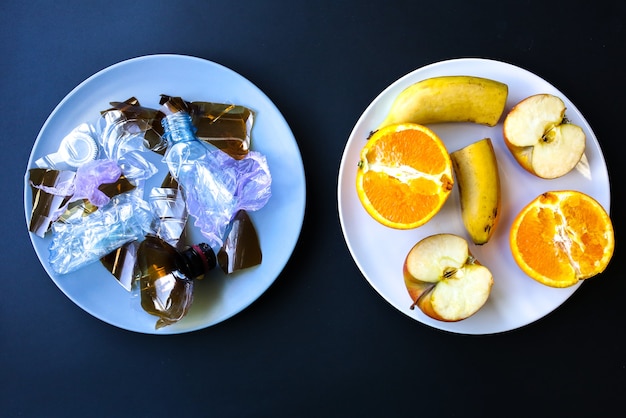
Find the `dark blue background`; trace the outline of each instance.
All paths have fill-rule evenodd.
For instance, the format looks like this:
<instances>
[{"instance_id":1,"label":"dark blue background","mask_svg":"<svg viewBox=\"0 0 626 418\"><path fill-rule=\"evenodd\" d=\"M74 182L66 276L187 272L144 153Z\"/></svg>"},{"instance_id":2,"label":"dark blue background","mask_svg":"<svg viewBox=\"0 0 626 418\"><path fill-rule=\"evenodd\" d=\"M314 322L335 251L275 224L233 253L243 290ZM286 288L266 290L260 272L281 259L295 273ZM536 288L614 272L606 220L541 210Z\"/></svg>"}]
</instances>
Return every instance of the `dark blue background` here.
<instances>
[{"instance_id":1,"label":"dark blue background","mask_svg":"<svg viewBox=\"0 0 626 418\"><path fill-rule=\"evenodd\" d=\"M4 417L80 416L201 417L607 416L609 411L623 411L626 382L626 330L624 256L620 243L623 207L620 198L624 134L625 2L476 1L189 1L2 1L0 8L0 167L2 171L0 321L0 415ZM174 336L141 335L117 329L90 316L65 297L44 272L29 241L23 207L23 180L31 147L47 116L67 93L93 73L125 59L153 53L191 54L232 68L262 89L280 109L293 131L301 151L307 175L307 208L301 238L288 265L269 290L246 310L223 323L198 332ZM532 325L499 335L474 337L454 335L429 328L402 315L384 301L361 276L344 243L338 219L336 191L339 162L350 131L371 100L398 77L434 61L461 57L483 57L506 61L532 71L553 84L572 100L590 123L606 155L612 182L612 212L617 238L616 254L606 273L585 284L556 311Z\"/></svg>"}]
</instances>

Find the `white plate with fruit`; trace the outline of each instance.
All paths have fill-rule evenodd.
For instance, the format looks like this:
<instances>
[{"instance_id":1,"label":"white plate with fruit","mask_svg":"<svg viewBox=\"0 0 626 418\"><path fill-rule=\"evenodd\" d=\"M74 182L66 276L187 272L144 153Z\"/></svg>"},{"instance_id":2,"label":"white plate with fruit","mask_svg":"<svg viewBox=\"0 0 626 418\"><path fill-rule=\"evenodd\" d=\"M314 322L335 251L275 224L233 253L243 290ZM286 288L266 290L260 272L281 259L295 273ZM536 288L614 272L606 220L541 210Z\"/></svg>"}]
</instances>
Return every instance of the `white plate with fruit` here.
<instances>
[{"instance_id":1,"label":"white plate with fruit","mask_svg":"<svg viewBox=\"0 0 626 418\"><path fill-rule=\"evenodd\" d=\"M512 255L509 243L509 233L516 215L531 201L544 192L558 190L576 190L591 196L608 212L610 205L610 191L607 167L598 141L590 126L572 102L555 87L533 73L510 64L486 59L468 58L439 62L418 69L399 79L382 92L368 107L357 122L347 142L340 166L338 184L338 206L340 221L347 246L357 266L370 285L391 305L414 320L434 328L460 334L493 334L517 329L544 317L562 304L578 289L582 281L563 288L550 287L532 279L521 270ZM490 138L496 158L500 184L499 219L487 242L479 245L473 242L462 220L461 197L456 181L443 206L422 226L405 230L383 225L366 211L357 193L357 169L361 159L360 153L371 134L379 128L389 113L396 98L410 86L426 79L444 76L467 76L484 78L506 84L508 92L501 115L493 124L465 122L425 123L444 143L450 154L484 138ZM419 241L436 234L454 234L468 240L470 253L492 273L493 281L487 300L471 315L460 320L446 321L435 319L416 308L405 284L403 271L408 254ZM565 116L568 122L581 128L587 138L583 157L572 170L550 167L559 174L550 179L540 177L524 168L504 142L503 121L514 106L529 97L538 94L547 94L561 98L566 107ZM543 160L553 165L556 158L548 157Z\"/></svg>"}]
</instances>

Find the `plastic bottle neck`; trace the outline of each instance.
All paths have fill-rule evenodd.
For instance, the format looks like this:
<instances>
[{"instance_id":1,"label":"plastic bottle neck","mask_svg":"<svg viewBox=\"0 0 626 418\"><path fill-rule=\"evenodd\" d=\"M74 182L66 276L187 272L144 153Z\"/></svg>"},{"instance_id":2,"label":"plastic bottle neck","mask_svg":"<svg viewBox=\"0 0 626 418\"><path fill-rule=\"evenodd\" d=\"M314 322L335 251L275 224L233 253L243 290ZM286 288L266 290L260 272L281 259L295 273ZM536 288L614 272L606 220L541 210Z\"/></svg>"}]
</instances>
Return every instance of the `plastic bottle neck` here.
<instances>
[{"instance_id":1,"label":"plastic bottle neck","mask_svg":"<svg viewBox=\"0 0 626 418\"><path fill-rule=\"evenodd\" d=\"M196 129L192 122L192 118L188 113L181 111L163 117L161 122L164 129L164 137L168 143L173 144L180 142L188 142L197 140L195 135Z\"/></svg>"}]
</instances>

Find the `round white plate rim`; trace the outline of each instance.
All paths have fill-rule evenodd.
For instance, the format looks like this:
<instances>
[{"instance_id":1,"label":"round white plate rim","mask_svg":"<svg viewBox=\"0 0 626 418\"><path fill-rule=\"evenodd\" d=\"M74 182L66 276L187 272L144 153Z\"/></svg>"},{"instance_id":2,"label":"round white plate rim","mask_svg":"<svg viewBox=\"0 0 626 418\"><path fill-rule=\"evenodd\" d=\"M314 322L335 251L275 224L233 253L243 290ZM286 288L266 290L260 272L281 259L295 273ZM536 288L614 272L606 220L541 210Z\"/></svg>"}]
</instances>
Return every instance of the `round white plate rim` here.
<instances>
[{"instance_id":1,"label":"round white plate rim","mask_svg":"<svg viewBox=\"0 0 626 418\"><path fill-rule=\"evenodd\" d=\"M80 96L88 97L103 84L141 77L148 84L151 79L166 79L171 91L160 91L152 98L152 88L139 83L139 89L150 91L151 99L158 103L159 93L177 95L176 86L187 92L207 90L209 86L190 86L188 80L162 74L161 68L190 75L206 81L222 81L222 85L213 84L220 97L199 93L194 97L179 94L187 100L226 101L248 106L257 112L252 132L252 147L267 156L273 179L272 197L264 208L251 214L259 235L265 258L262 265L234 274L228 282L221 277L221 290L233 289L242 297L234 302L228 294L228 299L218 300L220 296L205 296L200 303L197 294L190 312L181 322L157 330L153 329L156 318L143 312L115 280L99 263L64 276L57 275L46 260L49 235L44 239L28 232L36 254L48 275L59 289L73 302L89 314L113 326L135 332L151 334L176 334L194 331L215 325L239 313L259 298L279 276L294 251L299 238L304 218L306 199L306 186L303 162L295 137L280 111L264 92L246 78L227 67L209 60L189 55L155 54L131 58L111 65L91 75L70 91L55 107L42 126L31 151L24 181L24 206L27 225L30 219L31 195L28 179L28 169L33 168L35 159L55 148L59 144L43 143L53 125L65 125L64 134L72 127L88 120L82 119L69 123L67 114L85 114L68 108L68 104ZM110 279L97 284L107 292L125 295L130 302L119 310L129 310L129 318L119 318L90 305L92 289L86 288L85 293L77 293L75 285L66 284L82 274L86 276L94 268L98 275L108 274ZM267 218L277 223L280 216L290 221L281 231L280 248L274 244L275 239L266 232L268 228L261 222ZM92 104L92 108L102 110L109 101L128 99L116 94L114 90L98 104ZM219 293L218 284L207 284L207 280L201 280L195 286L204 292ZM197 306L214 297L216 308L204 316ZM273 141L285 148L281 152L289 157L286 162L274 155ZM277 135L264 142L259 138L269 136L269 127ZM267 246L279 249L271 254L265 250ZM147 68L152 69L154 73L136 74ZM84 116L94 118L93 111ZM133 86L124 86L123 90L129 88L132 92ZM288 187L289 197L284 196ZM249 96L253 102L246 101Z\"/></svg>"},{"instance_id":2,"label":"round white plate rim","mask_svg":"<svg viewBox=\"0 0 626 418\"><path fill-rule=\"evenodd\" d=\"M458 58L433 63L416 69L401 77L384 89L368 106L358 119L347 141L340 164L338 186L338 207L340 223L345 241L351 255L360 272L379 295L399 311L418 322L443 331L460 334L493 334L513 330L530 324L544 317L565 302L583 283L564 289L553 289L539 284L526 277L522 286L533 289L529 294L545 296L538 308L530 301L517 307L521 310L520 319L505 318L503 323L497 315L504 309L494 300L494 292L485 307L475 315L463 321L451 323L433 320L416 309L410 310L411 302L401 277L401 262L410 247L405 237L405 244L400 251L396 248L395 264L400 263L399 272L389 274L398 279L392 285L373 273L371 258L382 259L372 248L365 249L364 240L393 235L400 240L411 232L391 230L373 221L358 202L354 185L358 152L363 147L355 142L362 141L384 116L393 99L406 87L422 79L439 75L471 75L497 79L512 84L527 84L530 90L520 91L510 88L507 109L525 97L535 93L546 92L558 95L565 101L567 107L566 116L585 130L588 141L586 156L591 155L590 169L597 184L589 182L594 187L587 187L583 190L599 201L608 211L610 207L610 191L607 167L597 139L588 123L573 103L554 86L532 72L505 62L482 58ZM504 164L531 182L533 176L523 171L503 149L501 143L497 151L505 161L499 168L505 183L508 172L502 173ZM501 129L502 119L497 127L491 128L462 123L463 128L481 135L490 136L495 133L494 129ZM421 229L426 232L418 234L421 238L439 228L444 216L446 221L450 220L448 215L438 215ZM461 126L460 124L429 125L447 142L446 134L452 133ZM563 183L575 189L580 176L576 172L570 180L550 180L552 185ZM452 231L465 236L460 221L454 221L456 230ZM456 204L453 195L443 208ZM498 230L500 234L508 227L501 221ZM508 255L508 269L518 267L511 265L513 259ZM473 246L472 252L486 249ZM356 233L357 227L368 232ZM514 76L522 80L509 80ZM517 270L516 275L520 276L521 270ZM517 208L521 208L521 203L517 202ZM553 186L545 190L555 190ZM380 251L385 252L381 245Z\"/></svg>"}]
</instances>

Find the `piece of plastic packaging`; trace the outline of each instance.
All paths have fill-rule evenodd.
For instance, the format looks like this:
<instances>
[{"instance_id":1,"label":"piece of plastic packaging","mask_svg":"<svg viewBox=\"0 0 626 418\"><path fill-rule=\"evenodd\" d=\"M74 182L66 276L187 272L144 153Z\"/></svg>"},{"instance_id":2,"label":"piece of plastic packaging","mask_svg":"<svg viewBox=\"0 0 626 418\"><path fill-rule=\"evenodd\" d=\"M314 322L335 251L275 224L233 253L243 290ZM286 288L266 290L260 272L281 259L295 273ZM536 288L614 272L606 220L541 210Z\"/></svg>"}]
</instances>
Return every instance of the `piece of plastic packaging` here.
<instances>
[{"instance_id":1,"label":"piece of plastic packaging","mask_svg":"<svg viewBox=\"0 0 626 418\"><path fill-rule=\"evenodd\" d=\"M109 203L86 216L73 218L71 222L55 222L52 226L52 241L49 248L49 263L53 270L59 274L69 273L95 261L127 243L142 238L146 234L151 232L154 224L154 216L147 203L130 192L113 197Z\"/></svg>"},{"instance_id":2,"label":"piece of plastic packaging","mask_svg":"<svg viewBox=\"0 0 626 418\"><path fill-rule=\"evenodd\" d=\"M156 187L151 190L148 198L150 206L157 219L156 224L154 228L156 236L160 238L172 246L176 247L184 230L187 219L187 211L185 202L182 195L177 188L172 188Z\"/></svg>"},{"instance_id":3,"label":"piece of plastic packaging","mask_svg":"<svg viewBox=\"0 0 626 418\"><path fill-rule=\"evenodd\" d=\"M233 218L228 228L228 233L221 248L217 254L217 261L224 273L231 274L238 270L245 269L261 264L262 260L262 253L257 233L253 223L248 214L245 210L239 210Z\"/></svg>"},{"instance_id":4,"label":"piece of plastic packaging","mask_svg":"<svg viewBox=\"0 0 626 418\"><path fill-rule=\"evenodd\" d=\"M163 129L160 121L164 115L160 110L142 106L137 98L132 97L122 102L110 102L111 108L101 112L102 115L114 111L118 111L121 117L117 118L123 121L124 131L141 133L146 148L161 154L165 151L166 144L162 138Z\"/></svg>"},{"instance_id":5,"label":"piece of plastic packaging","mask_svg":"<svg viewBox=\"0 0 626 418\"><path fill-rule=\"evenodd\" d=\"M95 128L98 135L98 139L103 151L107 158L116 162L119 166L126 178L133 182L138 187L142 187L143 182L158 172L158 168L144 157L144 153L149 150L145 136L149 127L143 120L129 120L120 110L111 110L103 113ZM161 147L165 145L159 143L156 147Z\"/></svg>"},{"instance_id":6,"label":"piece of plastic packaging","mask_svg":"<svg viewBox=\"0 0 626 418\"><path fill-rule=\"evenodd\" d=\"M74 181L75 172L71 171L61 171L53 169L37 168L29 169L29 180L32 192L32 204L31 217L28 230L40 237L44 237L51 225L60 215L65 209L72 195L73 190L72 185ZM65 191L60 193L57 191Z\"/></svg>"},{"instance_id":7,"label":"piece of plastic packaging","mask_svg":"<svg viewBox=\"0 0 626 418\"><path fill-rule=\"evenodd\" d=\"M138 269L136 259L137 255L138 241L132 241L116 249L100 259L101 262L106 269L117 279L119 284L126 290L131 293L133 285L138 275Z\"/></svg>"},{"instance_id":8,"label":"piece of plastic packaging","mask_svg":"<svg viewBox=\"0 0 626 418\"><path fill-rule=\"evenodd\" d=\"M99 149L95 131L93 126L87 123L82 123L74 129L62 139L56 152L44 156L35 161L35 165L40 168L54 169L59 170L74 170L86 163L97 159L99 154Z\"/></svg>"},{"instance_id":9,"label":"piece of plastic packaging","mask_svg":"<svg viewBox=\"0 0 626 418\"><path fill-rule=\"evenodd\" d=\"M105 205L111 200L99 187L104 184L111 184L116 182L120 177L122 172L119 166L113 160L95 160L86 163L78 167L74 180L72 201L87 199L94 205L100 207Z\"/></svg>"}]
</instances>

